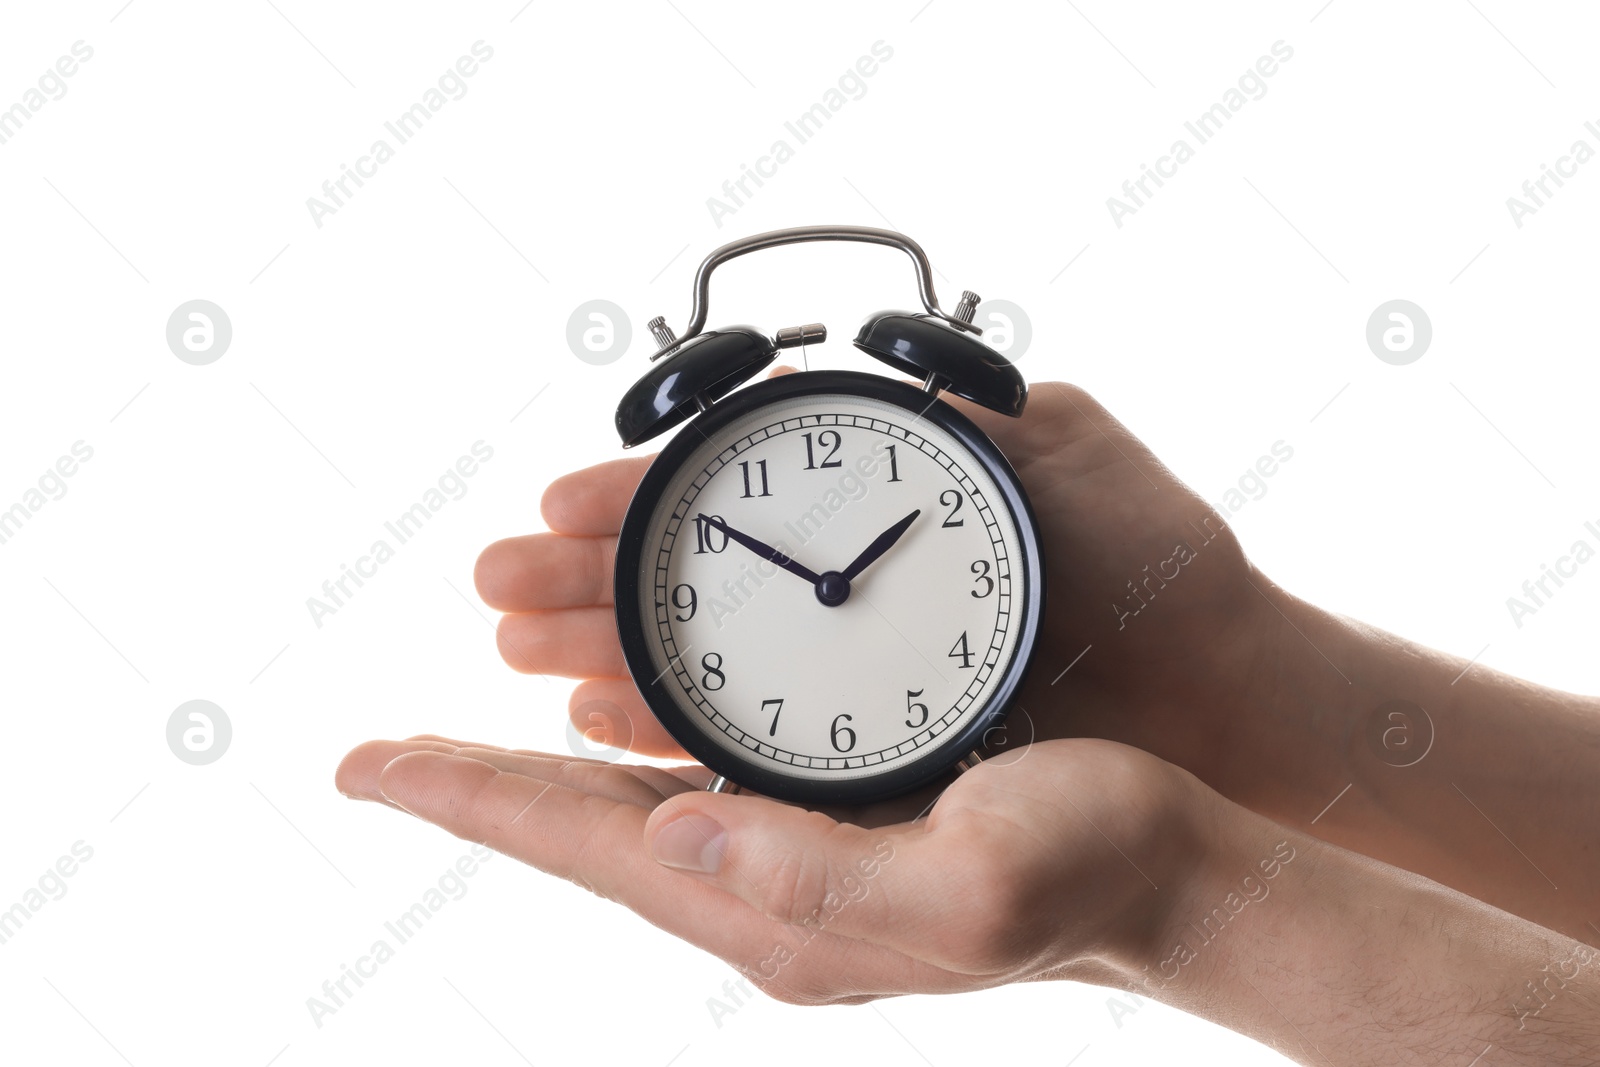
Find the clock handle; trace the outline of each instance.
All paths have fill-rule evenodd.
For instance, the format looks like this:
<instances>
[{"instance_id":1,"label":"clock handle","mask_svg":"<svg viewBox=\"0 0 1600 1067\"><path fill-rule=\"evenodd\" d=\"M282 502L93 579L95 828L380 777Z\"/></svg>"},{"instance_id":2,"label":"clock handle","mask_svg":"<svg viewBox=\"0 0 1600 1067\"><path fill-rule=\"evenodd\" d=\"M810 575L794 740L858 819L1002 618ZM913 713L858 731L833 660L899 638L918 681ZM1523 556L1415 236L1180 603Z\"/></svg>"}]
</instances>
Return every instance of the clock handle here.
<instances>
[{"instance_id":1,"label":"clock handle","mask_svg":"<svg viewBox=\"0 0 1600 1067\"><path fill-rule=\"evenodd\" d=\"M823 241L844 241L884 245L902 250L911 258L916 271L920 298L927 313L962 331L981 335L982 331L971 323L941 310L935 291L931 265L921 246L912 239L898 232L878 228L855 226L807 226L782 229L754 235L725 244L708 255L698 268L695 278L691 319L682 336L687 339L703 331L708 316L710 274L721 264L748 253L785 245ZM658 359L679 341L659 318L651 324L660 348L650 359Z\"/></svg>"}]
</instances>

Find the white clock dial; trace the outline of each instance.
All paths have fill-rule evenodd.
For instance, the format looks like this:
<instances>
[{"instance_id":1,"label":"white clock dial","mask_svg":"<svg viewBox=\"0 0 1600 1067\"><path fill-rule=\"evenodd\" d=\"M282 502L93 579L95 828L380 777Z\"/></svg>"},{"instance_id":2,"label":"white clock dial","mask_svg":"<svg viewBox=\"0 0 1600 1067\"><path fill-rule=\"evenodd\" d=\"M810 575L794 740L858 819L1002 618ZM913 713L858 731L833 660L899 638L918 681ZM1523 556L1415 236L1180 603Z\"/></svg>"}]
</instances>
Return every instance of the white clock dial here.
<instances>
[{"instance_id":1,"label":"white clock dial","mask_svg":"<svg viewBox=\"0 0 1600 1067\"><path fill-rule=\"evenodd\" d=\"M774 400L716 431L684 430L703 438L667 482L643 535L637 590L645 640L658 680L694 727L745 763L793 778L829 781L875 776L924 758L985 710L1014 656L1027 609L1023 543L1006 497L984 464L951 433L901 406L848 394L816 394ZM783 552L800 569L825 577L837 595L839 573L916 511L898 539L848 582L848 596L832 607L819 598L816 582L778 566L749 541Z\"/></svg>"}]
</instances>

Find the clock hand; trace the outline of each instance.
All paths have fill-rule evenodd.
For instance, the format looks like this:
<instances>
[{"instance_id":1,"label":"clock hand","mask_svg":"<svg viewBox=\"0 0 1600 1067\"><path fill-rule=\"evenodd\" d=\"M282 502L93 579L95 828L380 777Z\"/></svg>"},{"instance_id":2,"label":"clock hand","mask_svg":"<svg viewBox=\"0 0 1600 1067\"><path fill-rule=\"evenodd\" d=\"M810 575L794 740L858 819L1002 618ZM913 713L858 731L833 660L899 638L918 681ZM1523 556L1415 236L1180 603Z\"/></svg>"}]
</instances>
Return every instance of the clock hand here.
<instances>
[{"instance_id":1,"label":"clock hand","mask_svg":"<svg viewBox=\"0 0 1600 1067\"><path fill-rule=\"evenodd\" d=\"M841 572L846 581L853 580L897 542L920 514L919 509L914 511L881 534L852 562Z\"/></svg>"},{"instance_id":2,"label":"clock hand","mask_svg":"<svg viewBox=\"0 0 1600 1067\"><path fill-rule=\"evenodd\" d=\"M721 520L701 513L696 517L709 526L719 530L733 540L780 567L815 585L820 580L820 576L780 551L748 535L734 529Z\"/></svg>"}]
</instances>

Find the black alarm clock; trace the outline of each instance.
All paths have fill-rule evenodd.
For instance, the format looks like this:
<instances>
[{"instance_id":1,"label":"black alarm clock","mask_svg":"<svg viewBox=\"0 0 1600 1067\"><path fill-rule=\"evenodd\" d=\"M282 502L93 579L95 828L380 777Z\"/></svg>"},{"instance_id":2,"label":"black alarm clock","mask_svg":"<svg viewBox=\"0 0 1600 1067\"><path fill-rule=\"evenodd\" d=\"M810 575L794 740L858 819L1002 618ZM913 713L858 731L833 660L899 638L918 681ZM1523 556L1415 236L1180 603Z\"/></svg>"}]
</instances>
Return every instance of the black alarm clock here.
<instances>
[{"instance_id":1,"label":"black alarm clock","mask_svg":"<svg viewBox=\"0 0 1600 1067\"><path fill-rule=\"evenodd\" d=\"M712 790L744 788L775 798L811 804L855 804L902 794L979 759L985 735L999 726L1019 690L1039 638L1044 589L1039 534L1028 500L1010 463L979 427L937 396L942 390L1014 418L1023 412L1028 388L1016 367L984 343L971 321L979 298L968 290L952 314L939 309L928 258L913 240L889 230L844 226L783 229L733 242L710 253L697 270L691 322L680 340L660 317L649 324L659 346L653 367L620 401L615 425L626 448L683 425L649 468L626 510L615 560L615 608L620 641L631 676L651 711L684 749L716 774ZM705 331L710 275L720 263L757 250L810 241L855 241L891 246L910 255L917 272L923 312L883 311L866 318L855 347L923 384L853 371L799 371L738 389L774 361L780 349L825 341L822 324L781 329L772 337L749 325Z\"/></svg>"}]
</instances>

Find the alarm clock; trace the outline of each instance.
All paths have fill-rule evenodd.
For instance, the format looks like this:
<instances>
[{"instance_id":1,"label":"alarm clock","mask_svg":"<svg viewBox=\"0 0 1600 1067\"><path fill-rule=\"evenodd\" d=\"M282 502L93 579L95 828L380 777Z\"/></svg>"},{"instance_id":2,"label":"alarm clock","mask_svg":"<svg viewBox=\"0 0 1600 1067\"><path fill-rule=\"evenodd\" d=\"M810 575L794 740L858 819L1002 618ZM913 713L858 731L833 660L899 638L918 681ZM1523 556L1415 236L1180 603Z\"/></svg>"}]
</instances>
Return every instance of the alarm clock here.
<instances>
[{"instance_id":1,"label":"alarm clock","mask_svg":"<svg viewBox=\"0 0 1600 1067\"><path fill-rule=\"evenodd\" d=\"M615 556L615 611L625 662L648 708L683 749L715 773L713 791L748 789L773 798L809 804L855 804L895 797L980 760L985 736L1001 724L1021 685L1038 642L1044 593L1039 533L1027 497L1007 458L975 424L939 397L946 392L1014 418L1022 414L1028 389L1016 366L985 344L972 320L979 298L967 290L951 314L939 309L928 257L911 238L885 229L840 226L791 228L737 240L713 251L697 268L690 323L680 339L660 317L648 324L659 346L652 368L623 396L615 417L620 440L628 448L680 428L647 470L626 511ZM858 349L922 384L857 371L800 371L739 388L773 362L780 350L826 340L821 323L780 329L771 337L748 324L706 331L710 276L718 265L758 250L815 240L863 242L898 248L915 264L923 311L881 311L868 317L853 342Z\"/></svg>"}]
</instances>

